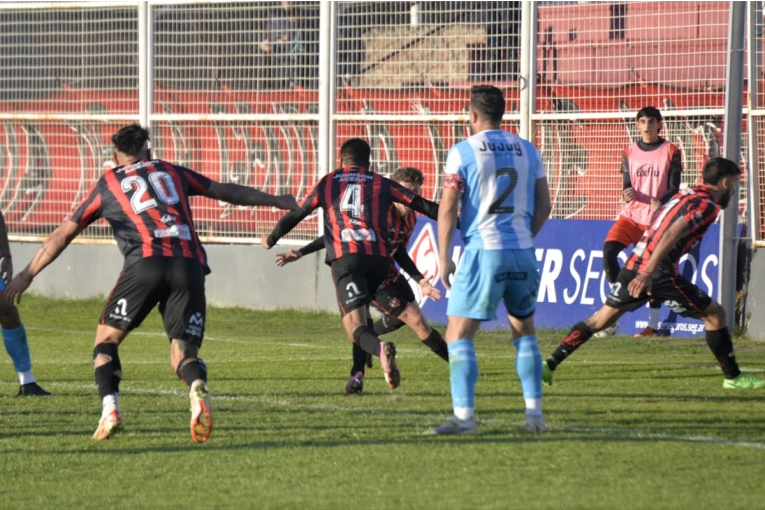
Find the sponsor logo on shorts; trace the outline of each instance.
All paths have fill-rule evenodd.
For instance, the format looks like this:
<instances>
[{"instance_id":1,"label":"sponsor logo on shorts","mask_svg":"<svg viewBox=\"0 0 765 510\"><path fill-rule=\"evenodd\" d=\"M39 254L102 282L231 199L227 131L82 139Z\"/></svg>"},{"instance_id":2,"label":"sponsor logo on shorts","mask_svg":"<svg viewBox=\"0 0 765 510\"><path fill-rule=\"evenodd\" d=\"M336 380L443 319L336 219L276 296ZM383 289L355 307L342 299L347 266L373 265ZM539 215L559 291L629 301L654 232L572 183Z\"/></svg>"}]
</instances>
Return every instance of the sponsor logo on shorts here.
<instances>
[{"instance_id":1,"label":"sponsor logo on shorts","mask_svg":"<svg viewBox=\"0 0 765 510\"><path fill-rule=\"evenodd\" d=\"M200 312L192 314L189 318L188 324L185 333L192 336L201 337L203 332L204 324L204 315Z\"/></svg>"},{"instance_id":2,"label":"sponsor logo on shorts","mask_svg":"<svg viewBox=\"0 0 765 510\"><path fill-rule=\"evenodd\" d=\"M118 321L126 322L130 323L130 319L127 315L127 300L124 298L120 298L117 302L115 307L113 311L109 313L108 318Z\"/></svg>"},{"instance_id":3,"label":"sponsor logo on shorts","mask_svg":"<svg viewBox=\"0 0 765 510\"><path fill-rule=\"evenodd\" d=\"M394 297L390 297L388 303L390 308L395 308L400 306L401 305L401 301L398 298Z\"/></svg>"},{"instance_id":4,"label":"sponsor logo on shorts","mask_svg":"<svg viewBox=\"0 0 765 510\"><path fill-rule=\"evenodd\" d=\"M514 281L524 281L528 278L528 273L524 272L505 272L494 275L494 279L496 283L498 283L509 280Z\"/></svg>"}]
</instances>

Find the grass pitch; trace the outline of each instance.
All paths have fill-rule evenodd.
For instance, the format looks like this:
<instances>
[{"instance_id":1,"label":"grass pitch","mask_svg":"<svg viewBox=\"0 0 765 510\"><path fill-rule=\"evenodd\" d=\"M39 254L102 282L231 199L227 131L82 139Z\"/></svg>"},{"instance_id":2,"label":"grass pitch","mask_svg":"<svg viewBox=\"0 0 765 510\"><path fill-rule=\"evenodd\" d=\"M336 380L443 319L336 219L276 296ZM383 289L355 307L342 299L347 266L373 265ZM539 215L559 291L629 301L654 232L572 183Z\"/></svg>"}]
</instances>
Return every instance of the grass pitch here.
<instances>
[{"instance_id":1,"label":"grass pitch","mask_svg":"<svg viewBox=\"0 0 765 510\"><path fill-rule=\"evenodd\" d=\"M120 398L125 429L112 440L97 443L91 439L101 411L90 365L95 325L102 301L59 301L26 295L20 308L30 337L35 375L53 397L18 399L14 370L6 354L0 356L0 508L524 508L647 508L763 508L765 497L765 391L736 392L721 389L722 378L703 339L592 339L559 368L553 388L545 388L544 411L551 432L536 436L523 430L523 403L515 370L515 354L507 332L482 332L476 342L481 374L477 385L476 412L481 435L466 437L423 437L420 433L451 414L448 368L406 329L387 336L397 343L403 380L400 390L388 390L377 363L368 373L363 396L344 394L352 350L335 315L287 311L268 313L234 309L210 309L202 357L208 362L215 425L211 440L200 446L190 440L187 389L169 368L169 347L155 313L120 348L124 374ZM741 367L765 377L765 343L739 338L735 343ZM544 358L557 346L562 332L543 332L538 336Z\"/></svg>"}]
</instances>

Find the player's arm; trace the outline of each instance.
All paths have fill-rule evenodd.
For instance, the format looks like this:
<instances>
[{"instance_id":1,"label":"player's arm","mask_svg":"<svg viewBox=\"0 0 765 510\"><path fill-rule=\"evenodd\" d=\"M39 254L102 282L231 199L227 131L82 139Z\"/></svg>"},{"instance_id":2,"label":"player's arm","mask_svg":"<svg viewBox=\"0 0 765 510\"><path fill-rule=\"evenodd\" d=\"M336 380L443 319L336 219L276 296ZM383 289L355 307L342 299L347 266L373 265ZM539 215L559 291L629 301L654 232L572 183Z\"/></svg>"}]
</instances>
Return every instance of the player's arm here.
<instances>
[{"instance_id":1,"label":"player's arm","mask_svg":"<svg viewBox=\"0 0 765 510\"><path fill-rule=\"evenodd\" d=\"M535 206L531 224L531 231L533 236L535 237L549 217L552 210L552 206L548 182L546 177L536 179L535 190Z\"/></svg>"},{"instance_id":2,"label":"player's arm","mask_svg":"<svg viewBox=\"0 0 765 510\"><path fill-rule=\"evenodd\" d=\"M629 164L627 151L623 151L622 153L621 174L622 172L622 197L625 202L629 202L634 199L635 193L634 189L632 186L629 169Z\"/></svg>"},{"instance_id":3,"label":"player's arm","mask_svg":"<svg viewBox=\"0 0 765 510\"><path fill-rule=\"evenodd\" d=\"M673 196L679 192L683 170L681 153L679 149L673 151L670 162L670 165L668 181L668 189L664 196L659 199L662 205L669 201Z\"/></svg>"},{"instance_id":4,"label":"player's arm","mask_svg":"<svg viewBox=\"0 0 765 510\"><path fill-rule=\"evenodd\" d=\"M424 277L405 249L397 249L394 253L393 258L398 265L402 269L414 280L419 283Z\"/></svg>"},{"instance_id":5,"label":"player's arm","mask_svg":"<svg viewBox=\"0 0 765 510\"><path fill-rule=\"evenodd\" d=\"M268 206L293 211L298 208L296 199L291 195L273 195L266 193L254 188L233 183L222 183L212 180L205 196L232 204L236 205L253 206Z\"/></svg>"},{"instance_id":6,"label":"player's arm","mask_svg":"<svg viewBox=\"0 0 765 510\"><path fill-rule=\"evenodd\" d=\"M20 302L21 295L31 284L35 276L57 258L72 241L84 229L79 224L73 221L67 221L57 228L43 243L41 247L30 262L25 269L20 272L11 282L5 290L5 295L11 302L15 301Z\"/></svg>"},{"instance_id":7,"label":"player's arm","mask_svg":"<svg viewBox=\"0 0 765 510\"><path fill-rule=\"evenodd\" d=\"M313 240L311 243L302 247L298 250L291 249L288 253L280 253L276 255L276 265L280 267L299 259L306 255L317 252L325 248L325 238L323 235Z\"/></svg>"},{"instance_id":8,"label":"player's arm","mask_svg":"<svg viewBox=\"0 0 765 510\"><path fill-rule=\"evenodd\" d=\"M459 203L462 195L462 191L453 187L449 187L445 184L442 194L442 198L439 205L438 226L439 255L441 268L441 280L446 290L450 289L451 283L449 279L456 269L454 263L450 257L453 239L457 224Z\"/></svg>"},{"instance_id":9,"label":"player's arm","mask_svg":"<svg viewBox=\"0 0 765 510\"><path fill-rule=\"evenodd\" d=\"M652 285L651 275L656 269L662 260L668 255L679 240L690 233L691 229L690 225L686 217L680 217L673 223L662 237L651 254L646 264L640 272L630 283L628 287L630 294L634 297L639 297L644 292L650 293Z\"/></svg>"}]
</instances>

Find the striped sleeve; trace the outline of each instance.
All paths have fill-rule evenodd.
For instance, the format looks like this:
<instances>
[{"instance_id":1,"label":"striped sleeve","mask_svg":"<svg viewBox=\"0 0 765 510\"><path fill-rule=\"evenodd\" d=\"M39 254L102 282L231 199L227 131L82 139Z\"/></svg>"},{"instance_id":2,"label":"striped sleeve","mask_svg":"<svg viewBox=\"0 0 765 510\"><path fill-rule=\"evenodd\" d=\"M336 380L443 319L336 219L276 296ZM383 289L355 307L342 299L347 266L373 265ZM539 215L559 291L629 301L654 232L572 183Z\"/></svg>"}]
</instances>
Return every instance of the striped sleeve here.
<instances>
[{"instance_id":1,"label":"striped sleeve","mask_svg":"<svg viewBox=\"0 0 765 510\"><path fill-rule=\"evenodd\" d=\"M90 188L85 197L78 205L68 220L76 223L82 228L86 227L101 217L103 211L102 206L101 189L102 177Z\"/></svg>"},{"instance_id":2,"label":"striped sleeve","mask_svg":"<svg viewBox=\"0 0 765 510\"><path fill-rule=\"evenodd\" d=\"M706 228L717 219L719 211L719 207L707 197L700 200L692 200L688 202L686 211L683 217L689 225L690 232L693 233Z\"/></svg>"},{"instance_id":3,"label":"striped sleeve","mask_svg":"<svg viewBox=\"0 0 765 510\"><path fill-rule=\"evenodd\" d=\"M189 188L188 195L192 196L197 195L206 196L212 183L211 179L199 173L187 168L179 166L175 166L175 167L179 174L183 175L189 184Z\"/></svg>"}]
</instances>

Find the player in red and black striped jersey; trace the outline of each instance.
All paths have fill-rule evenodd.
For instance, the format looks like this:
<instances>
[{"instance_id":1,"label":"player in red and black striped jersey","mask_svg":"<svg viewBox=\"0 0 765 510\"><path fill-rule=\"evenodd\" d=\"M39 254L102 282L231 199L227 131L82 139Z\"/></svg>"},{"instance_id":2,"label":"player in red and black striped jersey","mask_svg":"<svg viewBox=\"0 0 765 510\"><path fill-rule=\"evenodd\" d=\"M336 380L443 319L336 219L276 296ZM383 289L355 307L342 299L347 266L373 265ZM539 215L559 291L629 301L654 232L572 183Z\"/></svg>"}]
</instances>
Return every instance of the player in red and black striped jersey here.
<instances>
[{"instance_id":1,"label":"player in red and black striped jersey","mask_svg":"<svg viewBox=\"0 0 765 510\"><path fill-rule=\"evenodd\" d=\"M697 244L717 217L720 209L726 207L737 188L741 170L733 161L722 158L711 158L703 167L703 185L683 190L662 206L650 227L646 230L619 274L603 307L592 316L574 326L553 354L543 364L543 382L552 385L553 373L557 366L597 332L607 328L625 313L643 306L649 298L658 299L680 316L697 318L704 322L706 340L724 374L723 388L732 389L748 389L765 388L765 382L739 370L726 320L725 310L702 290L681 275L678 268L680 258Z\"/></svg>"},{"instance_id":2,"label":"player in red and black striped jersey","mask_svg":"<svg viewBox=\"0 0 765 510\"><path fill-rule=\"evenodd\" d=\"M116 168L106 171L91 189L68 220L51 234L26 268L14 278L5 291L8 298L18 300L36 276L47 266L90 224L100 218L108 220L125 261L123 270L105 305L96 333L93 366L104 411L93 438L97 440L107 439L120 430L122 425L118 402L119 383L122 375L118 347L132 329L138 327L152 309L158 305L171 346L170 360L173 370L189 386L192 409L191 432L194 442L205 442L213 428L207 385L207 368L197 355L203 339L206 309L204 286L205 275L209 272L205 253L195 230L189 202L189 196L201 195L238 205L262 205L294 210L298 205L291 195L274 196L243 186L216 182L189 169L151 158L148 131L135 123L118 131L112 138Z\"/></svg>"},{"instance_id":3,"label":"player in red and black striped jersey","mask_svg":"<svg viewBox=\"0 0 765 510\"><path fill-rule=\"evenodd\" d=\"M320 206L324 209L326 261L331 267L344 327L349 339L368 353L379 357L389 387L396 388L400 382L400 374L395 361L395 345L390 342L381 342L368 323L367 305L372 301L376 289L383 283L390 272L392 249L388 232L389 224L388 217L392 203L399 203L432 217L437 214L438 204L424 199L405 187L370 170L370 147L364 140L356 138L345 141L341 148L341 167L319 180L297 210L284 216L269 235L262 238L263 248L270 249L282 237L288 233L302 220Z\"/></svg>"},{"instance_id":4,"label":"player in red and black striped jersey","mask_svg":"<svg viewBox=\"0 0 765 510\"><path fill-rule=\"evenodd\" d=\"M448 362L448 351L446 343L440 333L429 325L422 313L411 287L403 275L392 265L388 276L380 287L374 293L372 304L383 312L383 317L372 325L373 332L379 336L408 325L413 329L422 343L426 345L437 355ZM389 227L388 234L394 260L419 285L421 294L437 301L442 295L417 268L407 251L410 238L416 226L416 215L409 207L395 202L389 211L388 220ZM362 393L363 383L368 354L353 342L353 363L346 389L347 393ZM390 178L418 195L425 178L420 170L412 167L401 167L394 171ZM276 264L281 266L324 248L324 235L301 248L276 255Z\"/></svg>"}]
</instances>

